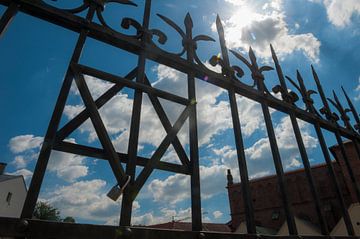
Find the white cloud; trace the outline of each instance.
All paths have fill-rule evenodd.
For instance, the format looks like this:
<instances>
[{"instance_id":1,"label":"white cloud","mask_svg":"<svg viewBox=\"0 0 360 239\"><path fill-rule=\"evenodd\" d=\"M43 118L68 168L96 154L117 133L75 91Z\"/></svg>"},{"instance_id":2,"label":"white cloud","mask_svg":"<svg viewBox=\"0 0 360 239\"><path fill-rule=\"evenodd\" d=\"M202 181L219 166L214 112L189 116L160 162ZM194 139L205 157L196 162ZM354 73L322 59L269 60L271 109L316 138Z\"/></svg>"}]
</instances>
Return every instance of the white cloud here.
<instances>
[{"instance_id":1,"label":"white cloud","mask_svg":"<svg viewBox=\"0 0 360 239\"><path fill-rule=\"evenodd\" d=\"M283 164L285 169L292 169L297 168L303 164L299 164L299 154L297 145L293 131L292 125L289 117L283 117L278 124L274 128L278 146L281 154ZM253 161L249 166L255 174L257 173L262 169L261 171L269 171L269 167L273 164L271 155L270 144L268 138L261 138L251 147L245 150L246 155L250 160L250 162ZM302 130L302 135L305 146L309 151L317 146L317 139L310 135L310 133L306 125L302 121L298 121L300 129ZM257 161L259 163L254 163ZM263 166L258 166L261 164Z\"/></svg>"},{"instance_id":2,"label":"white cloud","mask_svg":"<svg viewBox=\"0 0 360 239\"><path fill-rule=\"evenodd\" d=\"M133 216L132 219L132 225L151 225L169 222L173 220L178 220L190 222L191 220L191 208L181 209L178 210L165 208L161 208L159 212L158 213L154 213L153 211L138 215Z\"/></svg>"},{"instance_id":3,"label":"white cloud","mask_svg":"<svg viewBox=\"0 0 360 239\"><path fill-rule=\"evenodd\" d=\"M295 158L292 158L290 162L288 162L290 163L286 165L286 169L293 168L297 168L301 166L301 162Z\"/></svg>"},{"instance_id":4,"label":"white cloud","mask_svg":"<svg viewBox=\"0 0 360 239\"><path fill-rule=\"evenodd\" d=\"M55 173L60 178L68 182L74 182L75 180L88 174L88 166L85 165L85 157L77 155L66 153L61 152L53 150L51 154L51 155L48 166L48 170Z\"/></svg>"},{"instance_id":5,"label":"white cloud","mask_svg":"<svg viewBox=\"0 0 360 239\"><path fill-rule=\"evenodd\" d=\"M328 20L334 25L341 28L345 27L351 23L351 18L356 15L360 15L360 1L356 0L324 0L322 1L315 1L318 2L322 2L326 8Z\"/></svg>"},{"instance_id":6,"label":"white cloud","mask_svg":"<svg viewBox=\"0 0 360 239\"><path fill-rule=\"evenodd\" d=\"M295 51L302 51L312 62L318 62L320 47L320 42L312 33L296 34L290 33L289 27L285 20L285 14L282 1L267 1L262 8L252 6L244 1L239 2L235 1L229 1L241 6L237 8L232 16L224 20L225 37L229 48L238 48L247 51L250 45L254 49L258 56L264 58L269 59L271 55L270 53L269 44L272 43L277 53L281 57L291 54ZM215 31L216 28L214 23L211 28Z\"/></svg>"},{"instance_id":7,"label":"white cloud","mask_svg":"<svg viewBox=\"0 0 360 239\"><path fill-rule=\"evenodd\" d=\"M237 101L240 120L242 133L245 137L252 135L256 130L264 130L265 125L264 123L261 106L260 104L254 101L250 100L245 97L239 96L237 96Z\"/></svg>"},{"instance_id":8,"label":"white cloud","mask_svg":"<svg viewBox=\"0 0 360 239\"><path fill-rule=\"evenodd\" d=\"M213 213L213 217L216 219L218 219L222 217L223 215L224 214L220 211L214 211Z\"/></svg>"},{"instance_id":9,"label":"white cloud","mask_svg":"<svg viewBox=\"0 0 360 239\"><path fill-rule=\"evenodd\" d=\"M100 223L104 223L110 220L115 220L119 217L120 211L120 206L121 198L116 202L113 201L106 196L106 194L110 188L106 183L106 182L100 179L93 179L91 180L78 181L69 185L56 187L53 192L47 192L42 198L60 210L62 216L71 216L77 219L88 220L92 220ZM133 207L135 211L140 208L139 202L135 201Z\"/></svg>"},{"instance_id":10,"label":"white cloud","mask_svg":"<svg viewBox=\"0 0 360 239\"><path fill-rule=\"evenodd\" d=\"M240 6L244 4L245 3L247 2L244 0L225 0L225 2L231 3L231 4Z\"/></svg>"},{"instance_id":11,"label":"white cloud","mask_svg":"<svg viewBox=\"0 0 360 239\"><path fill-rule=\"evenodd\" d=\"M275 124L274 129L283 165L285 169L289 170L301 167L303 163L301 163L297 145L294 135L291 122L289 117L283 117L278 124ZM264 137L259 139L251 146L245 149L247 164L250 178L262 177L269 174L274 173L274 166L269 141L267 137ZM221 157L221 162L229 168L237 169L232 171L235 180L238 175L238 167L236 157L237 157L235 149L229 146L225 146L221 148L213 150L215 154ZM311 150L317 147L317 139L312 136L307 125L302 121L298 121L304 143L307 150Z\"/></svg>"},{"instance_id":12,"label":"white cloud","mask_svg":"<svg viewBox=\"0 0 360 239\"><path fill-rule=\"evenodd\" d=\"M28 181L32 176L33 174L34 173L29 170L25 169L21 169L16 171L8 174L13 175L21 175L23 176L25 181L28 182Z\"/></svg>"},{"instance_id":13,"label":"white cloud","mask_svg":"<svg viewBox=\"0 0 360 239\"><path fill-rule=\"evenodd\" d=\"M88 174L88 168L85 164L85 157L80 156L66 153L60 152L53 150L50 157L49 163L47 168L50 172L54 172L60 178L66 181L71 182L75 180ZM43 139L42 137L31 135L22 135L11 138L9 142L9 147L13 153L17 153L12 164L14 164L17 169L21 169L26 170L25 168L29 162L38 156ZM68 141L75 143L75 139L68 139Z\"/></svg>"},{"instance_id":14,"label":"white cloud","mask_svg":"<svg viewBox=\"0 0 360 239\"><path fill-rule=\"evenodd\" d=\"M190 197L190 177L186 175L178 174L167 177L165 180L155 179L150 182L147 188L148 191L152 194L154 201L160 201L166 203L175 204L186 199Z\"/></svg>"},{"instance_id":15,"label":"white cloud","mask_svg":"<svg viewBox=\"0 0 360 239\"><path fill-rule=\"evenodd\" d=\"M159 202L163 202L167 204L173 205L186 199L190 198L190 177L187 175L176 174L168 177L163 180L159 179L155 179L150 182L147 189L153 197L154 201ZM225 189L226 183L226 173L227 167L224 165L213 165L208 167L204 166L200 166L200 175L201 195L202 199L208 199L214 196L223 192L224 191L220 189Z\"/></svg>"},{"instance_id":16,"label":"white cloud","mask_svg":"<svg viewBox=\"0 0 360 239\"><path fill-rule=\"evenodd\" d=\"M11 163L14 164L17 169L21 168L25 168L27 164L27 162L24 158L23 156L16 156L13 162Z\"/></svg>"},{"instance_id":17,"label":"white cloud","mask_svg":"<svg viewBox=\"0 0 360 239\"><path fill-rule=\"evenodd\" d=\"M19 135L21 136L17 136L10 139L9 144L9 145L11 152L16 153L21 153L28 150L40 147L41 143L43 142L43 138L41 137L36 137L33 135Z\"/></svg>"},{"instance_id":18,"label":"white cloud","mask_svg":"<svg viewBox=\"0 0 360 239\"><path fill-rule=\"evenodd\" d=\"M231 117L227 101L221 101L217 102L217 99L225 90L202 81L196 81L198 112L198 123L199 141L200 145L209 143L212 137L230 127L231 127ZM116 149L123 152L127 150L127 143L129 135L130 122L132 107L132 100L128 94L119 93L105 105L99 111L105 125L114 142ZM147 95L144 94L142 108L139 141L140 144L150 144L156 146L162 141L165 136L165 131ZM187 98L187 80L186 75L163 65L160 65L154 69L159 79L152 84L156 88L168 91ZM159 99L171 123L173 124L184 108L184 106ZM110 86L111 84L87 76L86 79L89 89L95 88L102 89L93 94L98 95ZM80 128L80 132L88 134L88 141L93 142L97 137L91 122L88 119ZM68 118L72 118L82 109L83 105L67 105L65 112ZM186 122L178 135L180 141L184 144L188 143L188 126ZM74 94L78 94L74 89Z\"/></svg>"}]
</instances>

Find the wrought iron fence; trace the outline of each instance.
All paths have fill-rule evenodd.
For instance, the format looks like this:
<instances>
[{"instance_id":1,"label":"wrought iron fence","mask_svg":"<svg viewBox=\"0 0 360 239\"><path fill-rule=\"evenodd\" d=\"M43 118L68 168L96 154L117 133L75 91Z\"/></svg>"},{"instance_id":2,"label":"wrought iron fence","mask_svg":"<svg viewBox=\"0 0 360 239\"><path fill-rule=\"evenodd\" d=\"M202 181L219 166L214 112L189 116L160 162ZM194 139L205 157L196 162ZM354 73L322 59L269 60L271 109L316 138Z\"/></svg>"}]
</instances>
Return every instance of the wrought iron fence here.
<instances>
[{"instance_id":1,"label":"wrought iron fence","mask_svg":"<svg viewBox=\"0 0 360 239\"><path fill-rule=\"evenodd\" d=\"M178 33L182 41L182 50L178 53L169 52L162 47L167 41L167 36L162 30L150 28L151 0L146 0L145 4L142 24L133 19L124 17L121 23L123 29L135 28L137 34L129 35L108 25L104 16L105 6L109 3L136 6L131 0L85 0L77 7L70 9L60 9L42 0L0 0L0 4L5 6L6 10L0 21L0 35L4 34L5 30L18 11L28 14L68 29L79 34L44 140L26 199L21 218L30 220L37 200L51 151L56 150L64 152L103 159L108 161L119 185L125 187L121 213L120 226L130 226L133 201L155 168L187 175L191 177L191 197L192 227L193 231L202 231L199 171L199 160L196 109L195 78L206 79L208 83L227 90L229 99L241 181L246 218L247 232L256 235L256 228L247 167L236 96L240 95L257 102L261 105L274 163L287 223L290 235L298 235L282 165L269 107L289 115L318 216L322 234L329 235L328 229L317 190L315 186L308 157L297 119L305 121L314 126L329 173L341 207L348 234L353 237L354 230L335 174L322 128L333 133L340 148L358 200L360 199L360 190L341 137L347 138L353 142L358 156L360 159L360 120L358 114L346 92L342 89L349 107L343 106L334 92L332 99L326 97L315 69L311 67L317 90L307 89L301 74L297 71L296 80L284 75L272 45L270 48L279 83L270 90L266 87L264 72L274 70L272 66L259 66L255 55L251 47L247 57L236 51L229 50L239 61L235 63L230 62L221 19L217 17L216 24L222 56L213 56L209 61L212 66L221 66L221 73L214 72L205 66L197 53L197 42L202 41L217 41L206 35L194 35L192 18L188 13L184 20L184 26L179 25L166 16L157 15L161 19ZM135 89L131 121L128 154L117 153L112 143L98 110L125 87ZM124 77L108 73L79 63L79 59L87 38L92 38L134 54L138 55L138 65ZM167 134L150 158L139 157L137 153L142 99L143 93L147 94ZM188 99L152 87L145 73L146 60L151 60L185 73L188 81ZM103 148L96 148L67 142L63 140L88 119L91 120ZM73 80L75 81L86 108L60 129L59 124ZM92 76L115 84L98 98L94 100L84 79L84 75ZM160 102L159 97L186 106L173 126ZM177 136L181 126L189 119L189 137L190 155L187 155ZM170 144L173 146L182 163L178 165L160 161ZM12 232L22 234L23 228L31 226L40 230L41 223L21 221ZM243 82L244 67L251 71L252 86ZM312 97L315 92L319 95L323 105L321 109L316 109ZM196 237L221 238L234 238L226 235L196 234ZM135 178L135 166L143 166L141 173ZM297 89L297 93L288 91L288 82ZM348 115L351 111L356 124L353 126ZM281 94L281 100L275 97L270 91ZM298 106L300 98L305 105L305 109ZM337 113L331 110L329 103L336 107ZM13 225L11 220L3 221L7 225ZM195 234L185 234L191 239ZM93 21L95 14L99 23ZM122 167L121 163L126 163L126 169ZM133 229L137 233L142 229ZM13 230L9 227L3 230ZM69 229L70 234L74 232Z\"/></svg>"}]
</instances>

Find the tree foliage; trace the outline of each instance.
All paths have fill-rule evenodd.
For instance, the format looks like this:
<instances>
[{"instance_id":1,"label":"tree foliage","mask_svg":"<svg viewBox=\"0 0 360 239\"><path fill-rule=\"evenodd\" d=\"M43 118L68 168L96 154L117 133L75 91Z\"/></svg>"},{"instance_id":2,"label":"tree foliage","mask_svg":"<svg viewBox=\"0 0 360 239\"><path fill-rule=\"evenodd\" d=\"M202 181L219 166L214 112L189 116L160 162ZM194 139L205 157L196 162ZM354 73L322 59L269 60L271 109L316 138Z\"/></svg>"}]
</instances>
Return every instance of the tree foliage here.
<instances>
[{"instance_id":1,"label":"tree foliage","mask_svg":"<svg viewBox=\"0 0 360 239\"><path fill-rule=\"evenodd\" d=\"M69 216L66 217L61 221L71 223L75 223L75 219L73 217Z\"/></svg>"},{"instance_id":2,"label":"tree foliage","mask_svg":"<svg viewBox=\"0 0 360 239\"><path fill-rule=\"evenodd\" d=\"M37 218L37 219L55 221L61 221L60 215L60 211L56 208L49 204L45 202L37 202L34 212L33 216Z\"/></svg>"},{"instance_id":3,"label":"tree foliage","mask_svg":"<svg viewBox=\"0 0 360 239\"><path fill-rule=\"evenodd\" d=\"M37 202L33 215L34 217L38 219L45 220L61 222L75 223L75 219L73 217L69 216L68 216L63 219L61 219L60 215L60 211L56 208L54 207L50 204L46 202L40 202L42 201L38 202Z\"/></svg>"}]
</instances>

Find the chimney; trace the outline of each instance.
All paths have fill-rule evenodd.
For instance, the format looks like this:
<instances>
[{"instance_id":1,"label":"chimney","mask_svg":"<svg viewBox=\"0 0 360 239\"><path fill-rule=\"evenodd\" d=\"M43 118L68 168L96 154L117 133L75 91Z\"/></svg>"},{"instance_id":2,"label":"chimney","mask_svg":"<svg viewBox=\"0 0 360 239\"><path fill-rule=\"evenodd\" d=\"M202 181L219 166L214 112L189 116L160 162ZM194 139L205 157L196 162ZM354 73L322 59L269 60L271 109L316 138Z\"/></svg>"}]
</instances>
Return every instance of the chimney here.
<instances>
[{"instance_id":1,"label":"chimney","mask_svg":"<svg viewBox=\"0 0 360 239\"><path fill-rule=\"evenodd\" d=\"M5 169L7 164L5 163L0 162L0 175L4 174Z\"/></svg>"},{"instance_id":2,"label":"chimney","mask_svg":"<svg viewBox=\"0 0 360 239\"><path fill-rule=\"evenodd\" d=\"M232 177L231 171L229 168L227 171L227 179L228 183L226 184L231 185L233 184L233 175Z\"/></svg>"}]
</instances>

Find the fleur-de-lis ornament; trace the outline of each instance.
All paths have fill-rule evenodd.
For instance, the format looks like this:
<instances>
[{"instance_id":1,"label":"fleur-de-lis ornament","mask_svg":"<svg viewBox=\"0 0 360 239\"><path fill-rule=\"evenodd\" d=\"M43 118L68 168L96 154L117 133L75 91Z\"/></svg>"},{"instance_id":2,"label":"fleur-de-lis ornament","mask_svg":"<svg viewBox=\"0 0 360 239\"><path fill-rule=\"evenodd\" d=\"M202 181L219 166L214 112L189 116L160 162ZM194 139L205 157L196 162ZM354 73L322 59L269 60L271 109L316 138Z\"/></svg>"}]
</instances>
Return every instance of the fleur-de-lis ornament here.
<instances>
[{"instance_id":1,"label":"fleur-de-lis ornament","mask_svg":"<svg viewBox=\"0 0 360 239\"><path fill-rule=\"evenodd\" d=\"M250 46L248 56L249 54L250 61L249 61L244 57L240 54L234 51L235 50L230 50L235 57L236 57L240 60L250 69L254 83L253 87L257 86L258 90L264 93L271 95L271 94L266 87L264 83L264 77L263 72L273 70L273 68L269 66L264 66L258 67L257 60L255 55L251 47Z\"/></svg>"},{"instance_id":2,"label":"fleur-de-lis ornament","mask_svg":"<svg viewBox=\"0 0 360 239\"><path fill-rule=\"evenodd\" d=\"M317 94L317 92L313 90L307 90L305 86L304 81L299 71L297 69L297 80L299 84L297 84L288 76L286 76L286 78L300 93L302 97L303 102L305 103L306 111L319 115L314 106L314 101L311 96L313 94Z\"/></svg>"},{"instance_id":3,"label":"fleur-de-lis ornament","mask_svg":"<svg viewBox=\"0 0 360 239\"><path fill-rule=\"evenodd\" d=\"M344 124L347 129L352 130L352 127L350 123L350 119L347 115L347 113L351 111L351 110L347 108L345 109L340 102L335 92L333 91L334 102L332 99L328 98L327 98L332 105L337 109L340 114L340 116Z\"/></svg>"},{"instance_id":4,"label":"fleur-de-lis ornament","mask_svg":"<svg viewBox=\"0 0 360 239\"><path fill-rule=\"evenodd\" d=\"M320 95L323 105L324 106L320 109L320 113L324 115L328 121L335 123L340 119L338 115L334 112L332 112L327 101L327 99L322 88L320 81L316 72L313 66L311 64L311 66L313 77L317 86L318 91Z\"/></svg>"},{"instance_id":5,"label":"fleur-de-lis ornament","mask_svg":"<svg viewBox=\"0 0 360 239\"><path fill-rule=\"evenodd\" d=\"M157 14L160 18L170 26L176 31L177 31L182 38L182 44L183 48L180 53L177 53L177 55L181 56L186 52L194 57L196 61L200 61L196 54L197 44L198 41L215 41L214 39L208 36L204 35L198 35L193 38L192 35L193 22L191 17L189 13L187 13L185 18L184 21L185 28L185 32L174 22L170 19L160 14Z\"/></svg>"},{"instance_id":6,"label":"fleur-de-lis ornament","mask_svg":"<svg viewBox=\"0 0 360 239\"><path fill-rule=\"evenodd\" d=\"M220 65L222 70L222 75L223 75L230 78L231 79L237 80L236 75L239 79L240 78L244 75L244 72L240 67L236 66L230 66L230 63L228 54L228 50L225 43L224 29L219 16L217 16L216 21L216 25L219 37L222 54L215 55L210 58L209 63L213 66Z\"/></svg>"}]
</instances>

